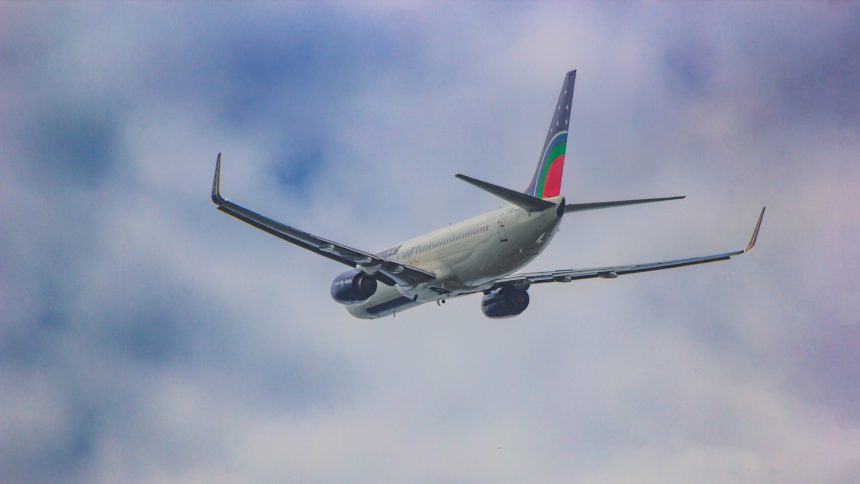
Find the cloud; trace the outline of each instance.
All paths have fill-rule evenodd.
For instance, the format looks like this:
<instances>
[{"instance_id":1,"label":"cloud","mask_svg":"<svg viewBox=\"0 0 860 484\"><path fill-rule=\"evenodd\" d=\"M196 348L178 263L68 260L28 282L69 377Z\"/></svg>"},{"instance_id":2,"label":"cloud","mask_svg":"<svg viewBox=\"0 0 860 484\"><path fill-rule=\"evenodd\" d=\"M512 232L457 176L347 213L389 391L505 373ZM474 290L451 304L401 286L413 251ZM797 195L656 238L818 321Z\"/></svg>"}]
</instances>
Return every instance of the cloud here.
<instances>
[{"instance_id":1,"label":"cloud","mask_svg":"<svg viewBox=\"0 0 860 484\"><path fill-rule=\"evenodd\" d=\"M393 7L325 5L0 5L0 205L0 462L1 481L450 481L843 482L860 471L856 330L858 323L855 202L857 137L857 9L850 5L657 6L647 5L449 5L439 9L408 3ZM207 202L215 153L224 152L223 190L231 199L304 229L371 251L496 206L498 202L449 176L460 171L516 188L527 184L563 71L579 68L564 192L576 201L686 194L684 202L571 216L551 247L529 269L591 266L652 260L738 248L745 243L760 203L769 204L759 249L730 264L532 289L532 306L518 319L484 320L476 296L423 307L382 321L356 321L328 297L329 280L342 268L221 215Z\"/></svg>"}]
</instances>

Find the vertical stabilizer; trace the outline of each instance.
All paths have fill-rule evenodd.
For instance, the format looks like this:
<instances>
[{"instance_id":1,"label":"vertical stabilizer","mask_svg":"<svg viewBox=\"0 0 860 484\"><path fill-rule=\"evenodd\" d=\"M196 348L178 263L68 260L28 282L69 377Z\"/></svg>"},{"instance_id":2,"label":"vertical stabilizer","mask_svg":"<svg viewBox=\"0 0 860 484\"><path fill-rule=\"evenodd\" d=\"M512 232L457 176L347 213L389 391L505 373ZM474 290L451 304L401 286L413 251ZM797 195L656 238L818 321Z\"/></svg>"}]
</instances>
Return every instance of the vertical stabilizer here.
<instances>
[{"instance_id":1,"label":"vertical stabilizer","mask_svg":"<svg viewBox=\"0 0 860 484\"><path fill-rule=\"evenodd\" d=\"M568 135L569 122L571 113L571 106L576 74L575 70L567 73L563 84L535 173L525 193L538 198L548 198L558 196L560 192Z\"/></svg>"}]
</instances>

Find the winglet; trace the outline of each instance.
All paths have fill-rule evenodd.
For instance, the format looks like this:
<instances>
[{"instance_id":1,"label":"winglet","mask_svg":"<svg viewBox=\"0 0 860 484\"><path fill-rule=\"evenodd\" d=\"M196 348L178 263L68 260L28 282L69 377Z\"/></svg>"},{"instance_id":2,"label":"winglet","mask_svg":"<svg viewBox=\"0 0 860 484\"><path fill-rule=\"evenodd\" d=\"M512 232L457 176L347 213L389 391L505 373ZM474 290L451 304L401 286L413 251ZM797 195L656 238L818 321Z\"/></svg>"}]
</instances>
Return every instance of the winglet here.
<instances>
[{"instance_id":1,"label":"winglet","mask_svg":"<svg viewBox=\"0 0 860 484\"><path fill-rule=\"evenodd\" d=\"M747 246L743 252L747 252L753 249L756 243L759 232L763 219L766 207L763 207L762 209L756 225L753 233L749 242Z\"/></svg>"},{"instance_id":2,"label":"winglet","mask_svg":"<svg viewBox=\"0 0 860 484\"><path fill-rule=\"evenodd\" d=\"M217 157L214 177L213 179L212 192L211 196L212 200L215 204L220 206L222 204L226 201L220 194L220 174L221 156L220 152Z\"/></svg>"}]
</instances>

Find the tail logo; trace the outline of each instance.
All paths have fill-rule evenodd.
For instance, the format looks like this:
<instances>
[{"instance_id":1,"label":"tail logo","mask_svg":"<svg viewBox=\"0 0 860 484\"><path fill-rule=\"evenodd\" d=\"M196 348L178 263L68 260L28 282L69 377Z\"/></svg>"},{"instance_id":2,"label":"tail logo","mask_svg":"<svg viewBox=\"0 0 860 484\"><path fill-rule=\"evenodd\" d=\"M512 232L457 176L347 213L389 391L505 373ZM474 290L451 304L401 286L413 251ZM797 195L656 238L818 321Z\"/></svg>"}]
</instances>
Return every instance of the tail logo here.
<instances>
[{"instance_id":1,"label":"tail logo","mask_svg":"<svg viewBox=\"0 0 860 484\"><path fill-rule=\"evenodd\" d=\"M560 131L552 138L548 144L541 163L535 187L534 197L547 198L558 196L560 191L563 172L567 140L568 131Z\"/></svg>"}]
</instances>

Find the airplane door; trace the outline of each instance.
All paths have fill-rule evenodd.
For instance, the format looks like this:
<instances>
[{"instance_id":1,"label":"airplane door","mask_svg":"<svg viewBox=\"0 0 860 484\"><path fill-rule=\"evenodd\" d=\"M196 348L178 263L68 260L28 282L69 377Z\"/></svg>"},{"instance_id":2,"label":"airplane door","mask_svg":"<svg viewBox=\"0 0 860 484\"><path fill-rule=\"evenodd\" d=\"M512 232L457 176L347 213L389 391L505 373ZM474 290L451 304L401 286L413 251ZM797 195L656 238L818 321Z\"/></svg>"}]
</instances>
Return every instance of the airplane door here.
<instances>
[{"instance_id":1,"label":"airplane door","mask_svg":"<svg viewBox=\"0 0 860 484\"><path fill-rule=\"evenodd\" d=\"M506 229L505 224L505 219L508 214L503 214L498 221L498 235L500 242L507 242L508 238Z\"/></svg>"}]
</instances>

